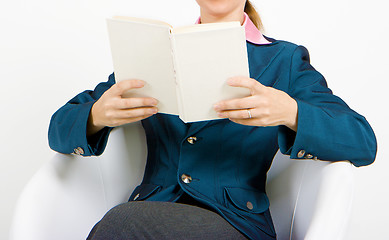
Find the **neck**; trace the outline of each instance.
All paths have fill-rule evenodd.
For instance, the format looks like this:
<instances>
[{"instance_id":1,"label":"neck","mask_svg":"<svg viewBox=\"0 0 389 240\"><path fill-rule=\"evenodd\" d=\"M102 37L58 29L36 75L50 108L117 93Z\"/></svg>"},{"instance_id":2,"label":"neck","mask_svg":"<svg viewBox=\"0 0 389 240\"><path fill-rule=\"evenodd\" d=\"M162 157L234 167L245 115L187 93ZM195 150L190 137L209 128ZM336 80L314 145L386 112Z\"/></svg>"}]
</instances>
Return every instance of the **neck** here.
<instances>
[{"instance_id":1,"label":"neck","mask_svg":"<svg viewBox=\"0 0 389 240\"><path fill-rule=\"evenodd\" d=\"M234 11L229 13L230 14L214 14L205 12L201 10L200 11L200 15L201 23L215 23L220 22L235 21L239 21L241 24L242 25L244 21L244 16L243 12L239 9L238 9Z\"/></svg>"}]
</instances>

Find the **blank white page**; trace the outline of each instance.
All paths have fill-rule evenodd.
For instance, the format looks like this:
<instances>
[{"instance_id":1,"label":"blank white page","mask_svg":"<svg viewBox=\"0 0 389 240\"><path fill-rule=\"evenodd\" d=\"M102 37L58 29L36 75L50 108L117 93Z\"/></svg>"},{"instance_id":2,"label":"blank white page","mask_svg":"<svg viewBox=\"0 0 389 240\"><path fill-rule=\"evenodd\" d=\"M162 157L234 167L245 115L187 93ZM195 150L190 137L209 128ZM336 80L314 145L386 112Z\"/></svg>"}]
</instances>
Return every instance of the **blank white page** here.
<instances>
[{"instance_id":1,"label":"blank white page","mask_svg":"<svg viewBox=\"0 0 389 240\"><path fill-rule=\"evenodd\" d=\"M178 115L178 111L175 80L170 39L170 26L161 24L155 24L148 22L133 22L123 19L107 19L107 23L113 60L115 76L117 82L128 79L139 79L147 82L144 88L129 91L123 96L128 97L153 97L159 100L158 108L160 112Z\"/></svg>"},{"instance_id":2,"label":"blank white page","mask_svg":"<svg viewBox=\"0 0 389 240\"><path fill-rule=\"evenodd\" d=\"M180 117L187 122L217 119L219 118L213 108L214 104L221 100L244 97L249 95L249 90L244 88L229 87L226 82L228 78L235 76L249 76L246 42L244 28L239 24L226 28L209 30L187 33L178 33L173 35L173 50L175 53L175 60L177 76L177 80L181 94L183 114L180 113Z\"/></svg>"}]
</instances>

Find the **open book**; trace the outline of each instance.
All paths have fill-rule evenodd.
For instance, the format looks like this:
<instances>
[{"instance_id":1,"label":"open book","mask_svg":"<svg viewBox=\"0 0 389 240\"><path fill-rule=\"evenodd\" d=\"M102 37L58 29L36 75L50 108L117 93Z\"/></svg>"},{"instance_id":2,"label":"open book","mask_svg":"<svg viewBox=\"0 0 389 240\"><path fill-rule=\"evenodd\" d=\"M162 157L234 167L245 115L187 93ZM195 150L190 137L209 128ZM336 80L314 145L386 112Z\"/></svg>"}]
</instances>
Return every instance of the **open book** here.
<instances>
[{"instance_id":1,"label":"open book","mask_svg":"<svg viewBox=\"0 0 389 240\"><path fill-rule=\"evenodd\" d=\"M244 28L237 22L229 22L193 25L174 28L168 24L160 21L128 17L114 17L107 20L107 24L110 42L116 82L131 79L139 79L146 82L145 87L128 91L124 97L153 97L159 100L158 108L161 113L178 115L185 122L190 122L217 119L219 118L213 108L214 104L221 100L244 97L249 95L249 89L228 86L226 82L229 77L238 76L249 76L249 72Z\"/></svg>"}]
</instances>

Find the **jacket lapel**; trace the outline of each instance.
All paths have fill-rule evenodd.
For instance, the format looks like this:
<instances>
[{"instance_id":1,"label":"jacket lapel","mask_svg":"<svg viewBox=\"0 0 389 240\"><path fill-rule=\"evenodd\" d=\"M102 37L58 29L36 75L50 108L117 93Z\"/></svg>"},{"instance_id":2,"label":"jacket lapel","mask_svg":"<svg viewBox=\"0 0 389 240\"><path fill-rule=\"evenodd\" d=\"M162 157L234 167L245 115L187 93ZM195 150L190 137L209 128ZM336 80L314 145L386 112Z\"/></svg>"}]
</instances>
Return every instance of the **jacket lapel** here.
<instances>
[{"instance_id":1,"label":"jacket lapel","mask_svg":"<svg viewBox=\"0 0 389 240\"><path fill-rule=\"evenodd\" d=\"M281 44L278 44L278 42L275 42L268 45L256 45L248 43L247 47L248 53L249 65L250 77L255 79L259 81L263 84L270 87L273 79L269 78L260 79L263 74L275 63L279 62L278 58L286 47Z\"/></svg>"},{"instance_id":2,"label":"jacket lapel","mask_svg":"<svg viewBox=\"0 0 389 240\"><path fill-rule=\"evenodd\" d=\"M196 134L196 133L202 129L212 121L202 121L200 122L195 122L191 123L191 124L188 130L188 136L192 136Z\"/></svg>"}]
</instances>

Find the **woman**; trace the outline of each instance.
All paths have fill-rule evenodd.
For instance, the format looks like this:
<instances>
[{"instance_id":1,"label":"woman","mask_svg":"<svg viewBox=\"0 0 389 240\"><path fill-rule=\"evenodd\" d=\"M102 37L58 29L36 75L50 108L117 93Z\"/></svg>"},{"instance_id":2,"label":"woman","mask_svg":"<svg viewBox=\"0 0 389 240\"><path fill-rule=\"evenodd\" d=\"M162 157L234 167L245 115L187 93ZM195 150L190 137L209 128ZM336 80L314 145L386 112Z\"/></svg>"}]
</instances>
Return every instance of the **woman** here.
<instances>
[{"instance_id":1,"label":"woman","mask_svg":"<svg viewBox=\"0 0 389 240\"><path fill-rule=\"evenodd\" d=\"M148 148L148 159L143 182L133 191L129 202L115 207L93 228L87 239L275 239L276 237L269 210L269 204L265 191L266 174L278 149L296 159L323 159L331 161L349 160L356 166L369 165L375 160L376 142L374 134L365 118L353 111L327 87L325 79L310 65L308 52L304 47L283 41L266 38L259 32L260 20L251 4L245 0L197 0L201 13L198 23L206 23L226 21L239 21L245 26L250 72L251 78L233 77L227 81L230 86L249 88L252 96L215 103L214 110L224 119L186 124L176 116L158 113L157 104L159 100L152 98L121 98L122 93L130 89L144 87L142 80L127 80L116 84L113 73L107 82L101 83L94 90L82 92L53 114L49 130L49 142L52 149L64 153L73 153L85 156L98 155L103 152L110 132L113 127L141 120L146 133Z\"/></svg>"}]
</instances>

